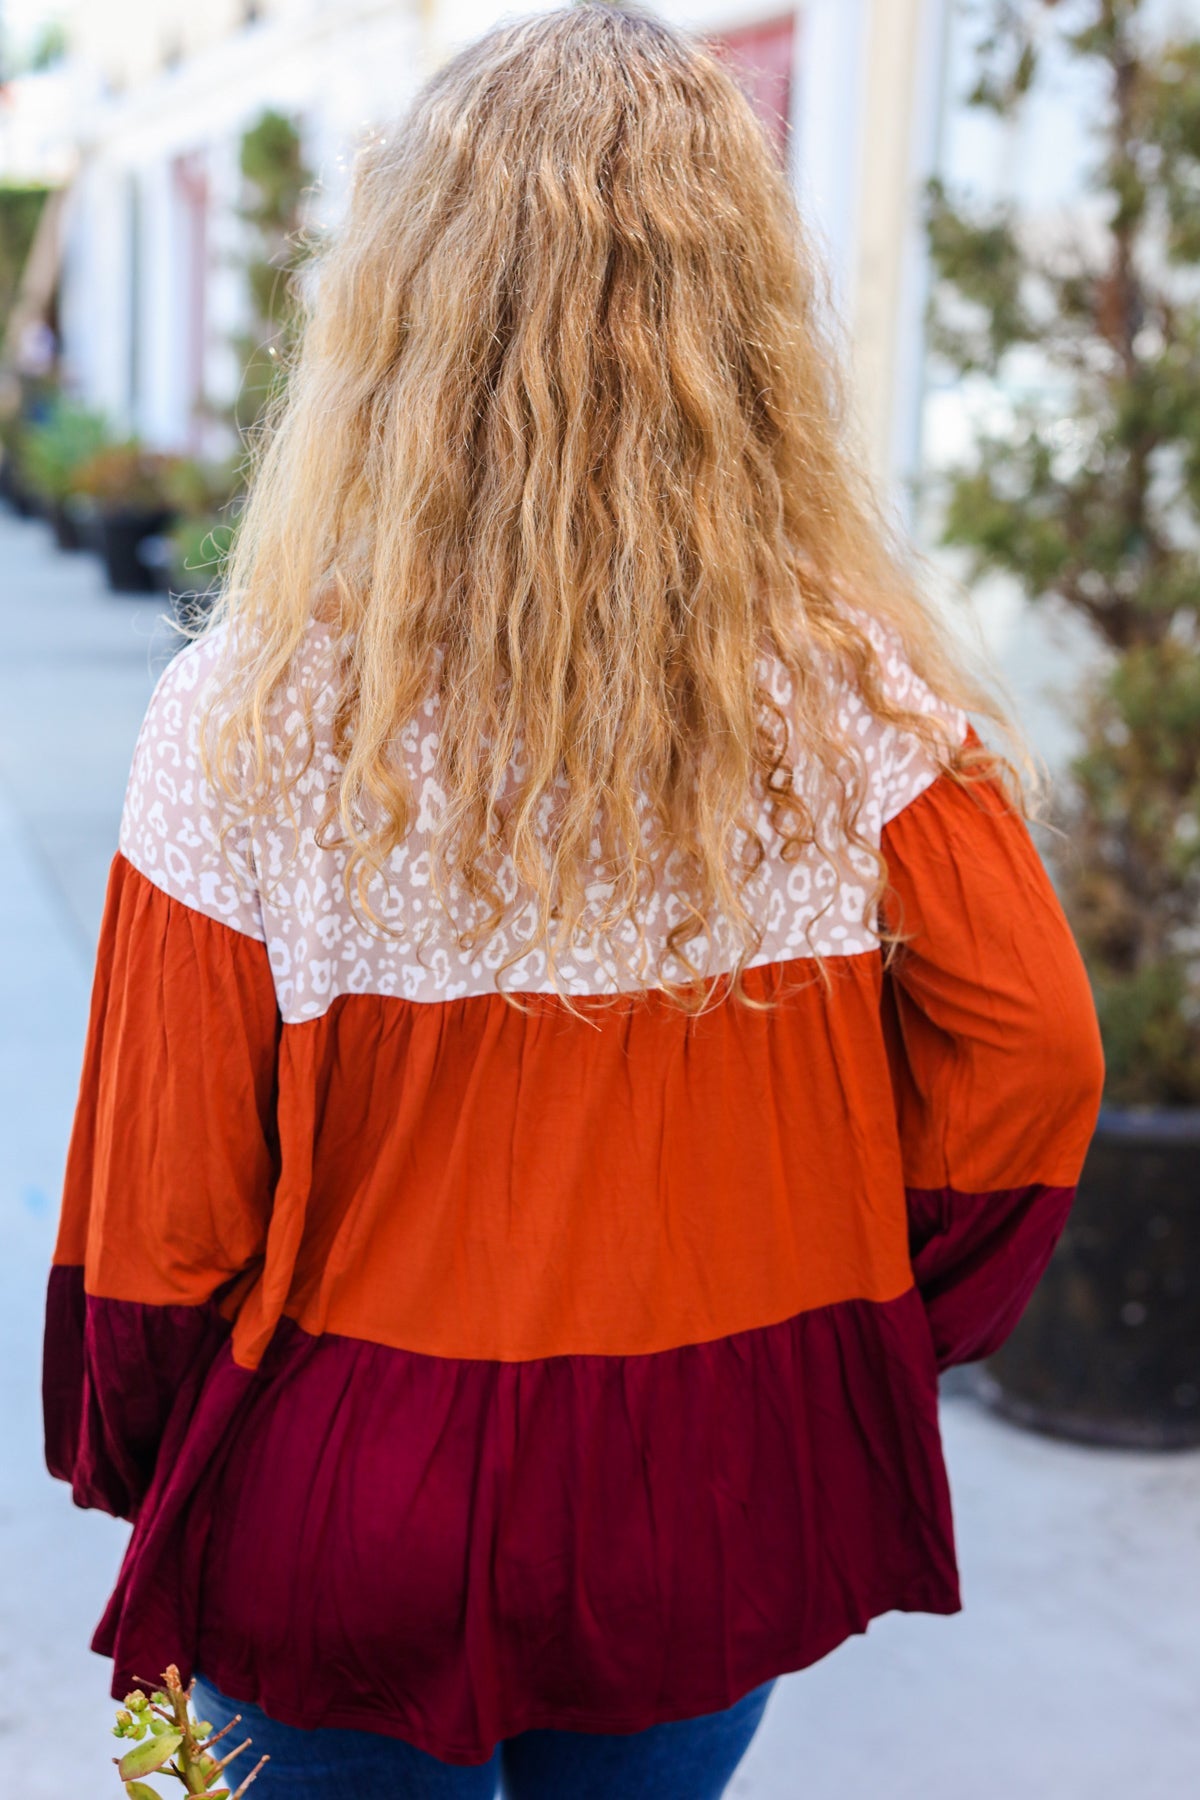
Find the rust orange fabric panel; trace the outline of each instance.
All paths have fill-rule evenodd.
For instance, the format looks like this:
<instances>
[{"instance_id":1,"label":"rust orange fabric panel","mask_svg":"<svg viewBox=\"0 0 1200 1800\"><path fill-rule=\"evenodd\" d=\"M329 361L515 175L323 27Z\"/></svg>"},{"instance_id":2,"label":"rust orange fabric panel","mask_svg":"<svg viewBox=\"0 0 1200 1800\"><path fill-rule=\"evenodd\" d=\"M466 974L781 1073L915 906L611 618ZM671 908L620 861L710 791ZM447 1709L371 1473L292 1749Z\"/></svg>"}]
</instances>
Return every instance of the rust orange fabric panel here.
<instances>
[{"instance_id":1,"label":"rust orange fabric panel","mask_svg":"<svg viewBox=\"0 0 1200 1800\"><path fill-rule=\"evenodd\" d=\"M69 1148L55 1263L84 1265L89 1293L152 1304L199 1304L240 1273L262 1252L273 1185L272 1113L278 1034L276 1001L265 946L166 896L118 854L112 866L104 909L79 1099Z\"/></svg>"},{"instance_id":2,"label":"rust orange fabric panel","mask_svg":"<svg viewBox=\"0 0 1200 1800\"><path fill-rule=\"evenodd\" d=\"M509 1361L566 1353L633 1354L716 1338L845 1299L890 1299L911 1287L902 1176L887 1057L879 1024L880 970L873 954L833 959L828 992L803 961L750 971L749 991L779 1004L761 1012L730 1003L690 1018L661 997L585 1003L579 1018L552 997L530 996L519 1010L495 995L429 1005L377 994L342 997L321 1020L280 1028L265 946L169 898L118 856L112 869L56 1262L84 1264L89 1294L151 1304L193 1304L232 1292L237 1360L254 1363L279 1318L418 1352Z\"/></svg>"},{"instance_id":3,"label":"rust orange fabric panel","mask_svg":"<svg viewBox=\"0 0 1200 1800\"><path fill-rule=\"evenodd\" d=\"M890 1299L912 1286L902 1179L886 1052L879 1027L879 959L861 955L834 962L829 994L813 981L767 1012L727 1004L691 1020L660 998L586 1007L582 1020L540 996L519 1011L493 996L426 1005L378 996L342 997L322 1020L284 1028L280 1077L281 1174L271 1235L289 1249L249 1301L234 1333L238 1360L255 1362L281 1308L305 1327L442 1356L518 1360L566 1354L636 1354L704 1341L848 1298ZM777 979L781 966L751 974L761 993Z\"/></svg>"},{"instance_id":4,"label":"rust orange fabric panel","mask_svg":"<svg viewBox=\"0 0 1200 1800\"><path fill-rule=\"evenodd\" d=\"M1051 882L1024 822L995 781L968 788L944 774L884 828L882 847L889 866L888 924L910 936L885 978L885 1013L894 1068L907 1186L979 1193L1031 1184L1072 1187L1078 1178L1097 1115L1104 1066L1095 1009L1084 965Z\"/></svg>"}]
</instances>

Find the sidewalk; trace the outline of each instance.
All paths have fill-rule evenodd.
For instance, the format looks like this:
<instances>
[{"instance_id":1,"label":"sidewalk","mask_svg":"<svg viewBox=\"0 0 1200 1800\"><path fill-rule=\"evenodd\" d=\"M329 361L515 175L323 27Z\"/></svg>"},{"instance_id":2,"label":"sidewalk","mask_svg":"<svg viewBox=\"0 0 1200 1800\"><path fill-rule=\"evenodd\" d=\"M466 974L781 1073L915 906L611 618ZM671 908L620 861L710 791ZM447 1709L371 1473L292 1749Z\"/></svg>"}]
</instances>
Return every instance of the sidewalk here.
<instances>
[{"instance_id":1,"label":"sidewalk","mask_svg":"<svg viewBox=\"0 0 1200 1800\"><path fill-rule=\"evenodd\" d=\"M947 1391L942 1408L966 1611L953 1618L888 1615L813 1668L782 1680L731 1795L744 1800L1174 1800L1194 1786L1200 1740L1200 1456L1096 1452L1039 1438L990 1417L965 1396ZM2 1790L29 1800L62 1800L112 1789L108 1666L86 1648L116 1572L127 1528L73 1508L67 1491L42 1473L38 1391L42 1296L84 1029L93 945L133 742L150 689L172 646L155 603L105 595L92 559L53 554L43 528L0 515L0 929L7 951L0 969L0 1126L6 1151L0 1183L0 1760ZM71 1691L69 1712L47 1704Z\"/></svg>"}]
</instances>

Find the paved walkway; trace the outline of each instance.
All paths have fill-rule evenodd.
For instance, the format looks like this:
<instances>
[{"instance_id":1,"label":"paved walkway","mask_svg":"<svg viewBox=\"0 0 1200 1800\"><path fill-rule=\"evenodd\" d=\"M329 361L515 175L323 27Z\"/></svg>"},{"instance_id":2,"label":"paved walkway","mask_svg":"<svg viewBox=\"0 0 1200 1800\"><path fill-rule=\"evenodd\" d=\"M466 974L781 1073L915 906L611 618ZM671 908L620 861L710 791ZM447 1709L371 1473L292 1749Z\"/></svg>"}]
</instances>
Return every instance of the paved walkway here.
<instances>
[{"instance_id":1,"label":"paved walkway","mask_svg":"<svg viewBox=\"0 0 1200 1800\"><path fill-rule=\"evenodd\" d=\"M814 1667L782 1681L732 1793L739 1800L1174 1800L1194 1790L1200 1747L1200 1456L1101 1453L1038 1438L990 1417L961 1392L947 1390L942 1406L966 1609L953 1619L889 1615ZM133 740L152 682L172 646L155 604L105 595L92 560L54 555L42 527L0 517L0 942L0 1129L6 1152L0 1173L0 1763L0 1793L44 1800L113 1792L106 1665L86 1649L121 1557L125 1527L79 1510L42 1471L38 1393L42 1293L82 1041L94 938Z\"/></svg>"}]
</instances>

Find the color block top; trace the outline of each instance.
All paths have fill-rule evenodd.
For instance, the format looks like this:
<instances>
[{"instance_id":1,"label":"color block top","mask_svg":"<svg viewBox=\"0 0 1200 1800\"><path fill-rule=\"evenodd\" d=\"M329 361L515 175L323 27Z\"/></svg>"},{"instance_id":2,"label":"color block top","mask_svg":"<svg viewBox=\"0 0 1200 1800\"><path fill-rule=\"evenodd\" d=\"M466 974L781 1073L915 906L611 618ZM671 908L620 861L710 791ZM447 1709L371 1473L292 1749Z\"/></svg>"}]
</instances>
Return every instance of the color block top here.
<instances>
[{"instance_id":1,"label":"color block top","mask_svg":"<svg viewBox=\"0 0 1200 1800\"><path fill-rule=\"evenodd\" d=\"M766 930L746 983L767 1009L725 1003L692 1017L638 984L634 941L581 948L553 984L519 905L499 942L464 952L430 886L428 836L438 813L436 695L401 738L420 814L371 894L385 936L346 903L343 850L318 845L316 826L338 771L330 733L337 678L334 643L315 626L271 721L280 765L312 734L294 817L239 824L203 777L197 723L227 654L220 631L180 654L158 684L139 739L110 883L48 1310L45 1383L48 1462L79 1500L134 1520L130 1549L93 1645L114 1658L114 1695L172 1660L285 1722L374 1728L460 1763L484 1761L500 1738L537 1725L619 1732L720 1708L772 1675L810 1663L889 1608L953 1612L961 1605L937 1411L938 1369L993 1351L1014 1325L1061 1231L1098 1108L1102 1068L1094 1011L1078 953L1027 830L995 784L964 789L913 736L880 722L847 683L836 694L864 799L862 827L888 858L887 916L909 939L886 976L868 904L872 859L850 849L765 857L751 897ZM949 746L971 727L918 681L889 633L871 623L886 687L903 704L935 716ZM676 916L669 863L646 906L645 939L661 945ZM708 975L728 967L729 935L719 919L695 951ZM794 698L782 667L766 668L784 718Z\"/></svg>"}]
</instances>

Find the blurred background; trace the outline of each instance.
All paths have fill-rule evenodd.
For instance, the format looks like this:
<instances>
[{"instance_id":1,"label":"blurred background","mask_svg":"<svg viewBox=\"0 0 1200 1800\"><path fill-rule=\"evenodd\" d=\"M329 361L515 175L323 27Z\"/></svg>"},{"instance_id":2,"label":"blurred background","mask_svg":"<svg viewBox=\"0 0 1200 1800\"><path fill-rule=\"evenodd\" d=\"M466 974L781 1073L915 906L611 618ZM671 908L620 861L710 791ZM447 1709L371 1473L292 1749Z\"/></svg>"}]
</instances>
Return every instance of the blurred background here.
<instances>
[{"instance_id":1,"label":"blurred background","mask_svg":"<svg viewBox=\"0 0 1200 1800\"><path fill-rule=\"evenodd\" d=\"M967 1610L955 1619L891 1616L780 1687L733 1793L754 1800L863 1795L885 1782L894 1800L1009 1800L1019 1792L1071 1800L1178 1800L1200 1760L1200 480L1200 0L703 0L657 10L707 37L735 65L787 168L829 268L852 371L856 431L897 516L928 557L928 582L959 630L983 643L1056 783L1047 855L1090 966L1110 1066L1105 1108L1070 1227L1028 1314L999 1358L947 1378L942 1405ZM305 264L337 221L358 143L395 117L426 73L503 13L478 0L0 0L0 732L2 1175L0 1190L0 1756L26 1800L59 1800L107 1780L108 1667L86 1649L119 1563L126 1528L84 1513L42 1471L37 1391L42 1294L81 1050L96 931L134 738L154 679L212 595L240 506L244 437L283 378Z\"/></svg>"}]
</instances>

